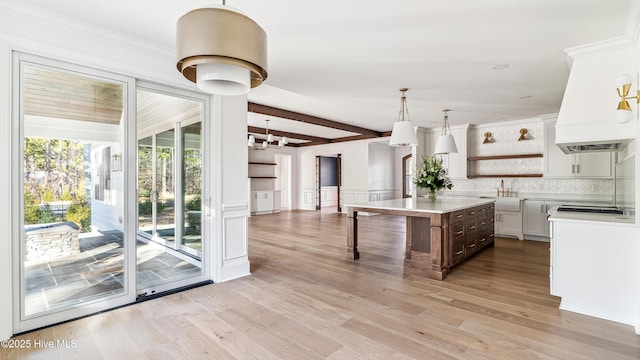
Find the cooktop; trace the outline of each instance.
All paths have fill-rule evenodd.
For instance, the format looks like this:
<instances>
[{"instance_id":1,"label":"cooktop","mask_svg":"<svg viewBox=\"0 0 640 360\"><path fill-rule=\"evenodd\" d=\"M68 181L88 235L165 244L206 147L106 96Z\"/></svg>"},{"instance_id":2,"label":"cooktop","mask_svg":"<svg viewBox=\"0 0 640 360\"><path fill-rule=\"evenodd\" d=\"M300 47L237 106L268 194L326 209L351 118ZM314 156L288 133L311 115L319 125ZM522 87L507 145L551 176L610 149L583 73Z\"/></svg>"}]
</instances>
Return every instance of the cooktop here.
<instances>
[{"instance_id":1,"label":"cooktop","mask_svg":"<svg viewBox=\"0 0 640 360\"><path fill-rule=\"evenodd\" d=\"M562 205L558 207L557 211L562 212L572 212L589 213L612 214L623 215L624 211L618 207L612 206L603 206L581 205Z\"/></svg>"}]
</instances>

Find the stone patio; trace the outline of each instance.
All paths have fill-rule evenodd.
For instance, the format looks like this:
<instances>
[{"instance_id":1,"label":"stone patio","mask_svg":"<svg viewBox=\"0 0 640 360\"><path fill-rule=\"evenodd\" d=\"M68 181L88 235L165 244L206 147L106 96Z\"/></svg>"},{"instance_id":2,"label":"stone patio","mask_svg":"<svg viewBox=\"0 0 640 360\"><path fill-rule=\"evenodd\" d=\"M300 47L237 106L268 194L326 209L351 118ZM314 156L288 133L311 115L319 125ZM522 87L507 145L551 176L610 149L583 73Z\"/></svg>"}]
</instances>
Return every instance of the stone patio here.
<instances>
[{"instance_id":1,"label":"stone patio","mask_svg":"<svg viewBox=\"0 0 640 360\"><path fill-rule=\"evenodd\" d=\"M117 231L86 235L79 238L79 253L50 259L46 261L25 261L26 275L26 288L25 299L27 315L62 307L111 295L124 291L124 276L123 272L124 254L122 233ZM138 240L137 249L138 260L137 289L144 289L168 282L200 273L200 267L192 264L196 261L186 261L184 256L179 256L174 250L166 249L155 243Z\"/></svg>"}]
</instances>

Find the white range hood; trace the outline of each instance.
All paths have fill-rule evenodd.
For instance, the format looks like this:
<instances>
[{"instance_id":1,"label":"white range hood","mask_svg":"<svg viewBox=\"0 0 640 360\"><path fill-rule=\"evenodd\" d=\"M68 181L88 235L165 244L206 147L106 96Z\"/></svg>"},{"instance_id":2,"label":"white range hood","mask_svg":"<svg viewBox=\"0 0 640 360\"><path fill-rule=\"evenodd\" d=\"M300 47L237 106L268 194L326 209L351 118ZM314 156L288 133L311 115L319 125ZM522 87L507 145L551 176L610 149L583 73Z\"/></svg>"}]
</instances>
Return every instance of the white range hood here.
<instances>
[{"instance_id":1,"label":"white range hood","mask_svg":"<svg viewBox=\"0 0 640 360\"><path fill-rule=\"evenodd\" d=\"M615 121L614 116L619 99L614 82L617 76L623 73L629 73L636 77L638 73L638 51L634 46L618 50L609 50L599 54L583 55L585 48L574 48L566 51L574 59L556 124L556 143L565 153L607 151L619 151L625 148L636 136L638 113L638 106L631 99L634 119L625 124L620 124ZM638 82L633 82L632 91L638 88Z\"/></svg>"}]
</instances>

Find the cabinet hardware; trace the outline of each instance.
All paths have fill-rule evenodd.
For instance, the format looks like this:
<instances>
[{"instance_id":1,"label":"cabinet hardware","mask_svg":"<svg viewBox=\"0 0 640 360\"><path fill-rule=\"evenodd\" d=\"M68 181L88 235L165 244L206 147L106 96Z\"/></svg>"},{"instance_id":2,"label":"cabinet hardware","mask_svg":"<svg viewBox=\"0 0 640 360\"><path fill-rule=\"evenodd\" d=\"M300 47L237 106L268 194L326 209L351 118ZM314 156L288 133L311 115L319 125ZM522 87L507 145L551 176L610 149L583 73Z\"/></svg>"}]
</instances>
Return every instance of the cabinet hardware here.
<instances>
[{"instance_id":1,"label":"cabinet hardware","mask_svg":"<svg viewBox=\"0 0 640 360\"><path fill-rule=\"evenodd\" d=\"M540 207L540 212L543 213L544 213L543 207L544 209L544 204L541 204Z\"/></svg>"},{"instance_id":2,"label":"cabinet hardware","mask_svg":"<svg viewBox=\"0 0 640 360\"><path fill-rule=\"evenodd\" d=\"M477 212L473 211L469 213L471 214L469 215L473 215Z\"/></svg>"},{"instance_id":3,"label":"cabinet hardware","mask_svg":"<svg viewBox=\"0 0 640 360\"><path fill-rule=\"evenodd\" d=\"M461 255L463 252L464 251L459 251L454 254L458 255Z\"/></svg>"},{"instance_id":4,"label":"cabinet hardware","mask_svg":"<svg viewBox=\"0 0 640 360\"><path fill-rule=\"evenodd\" d=\"M486 240L486 238L483 238L479 241L481 242L485 242Z\"/></svg>"},{"instance_id":5,"label":"cabinet hardware","mask_svg":"<svg viewBox=\"0 0 640 360\"><path fill-rule=\"evenodd\" d=\"M576 169L576 173L580 173L580 164L577 164L576 167L577 171Z\"/></svg>"},{"instance_id":6,"label":"cabinet hardware","mask_svg":"<svg viewBox=\"0 0 640 360\"><path fill-rule=\"evenodd\" d=\"M465 231L462 230L457 232L456 231L456 235L459 235L463 233Z\"/></svg>"},{"instance_id":7,"label":"cabinet hardware","mask_svg":"<svg viewBox=\"0 0 640 360\"><path fill-rule=\"evenodd\" d=\"M472 226L471 225L470 230L474 230L476 228L475 224L474 226Z\"/></svg>"},{"instance_id":8,"label":"cabinet hardware","mask_svg":"<svg viewBox=\"0 0 640 360\"><path fill-rule=\"evenodd\" d=\"M469 248L472 248L476 246L476 244L473 244L469 245Z\"/></svg>"},{"instance_id":9,"label":"cabinet hardware","mask_svg":"<svg viewBox=\"0 0 640 360\"><path fill-rule=\"evenodd\" d=\"M572 168L571 172L574 173L575 173L575 164L572 164Z\"/></svg>"},{"instance_id":10,"label":"cabinet hardware","mask_svg":"<svg viewBox=\"0 0 640 360\"><path fill-rule=\"evenodd\" d=\"M463 214L459 214L455 217L458 218L460 218L464 216Z\"/></svg>"}]
</instances>

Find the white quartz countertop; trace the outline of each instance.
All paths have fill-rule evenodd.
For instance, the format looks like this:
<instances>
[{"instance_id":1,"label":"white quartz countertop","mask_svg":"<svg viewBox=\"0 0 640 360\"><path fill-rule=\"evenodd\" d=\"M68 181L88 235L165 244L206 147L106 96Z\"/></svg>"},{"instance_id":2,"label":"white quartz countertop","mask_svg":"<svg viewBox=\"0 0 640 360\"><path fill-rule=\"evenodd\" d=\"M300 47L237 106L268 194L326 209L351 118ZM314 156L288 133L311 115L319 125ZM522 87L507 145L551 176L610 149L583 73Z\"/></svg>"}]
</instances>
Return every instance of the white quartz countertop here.
<instances>
[{"instance_id":1,"label":"white quartz countertop","mask_svg":"<svg viewBox=\"0 0 640 360\"><path fill-rule=\"evenodd\" d=\"M611 223L618 224L624 224L635 225L635 216L626 214L622 215L612 214L588 213L568 212L558 212L556 206L548 211L549 216L548 221L585 222Z\"/></svg>"},{"instance_id":2,"label":"white quartz countertop","mask_svg":"<svg viewBox=\"0 0 640 360\"><path fill-rule=\"evenodd\" d=\"M438 198L435 202L431 202L426 198L416 198L396 199L376 201L360 203L345 204L346 207L363 207L371 209L392 210L407 210L431 213L446 213L482 205L495 202L495 199L482 199L450 197Z\"/></svg>"}]
</instances>

